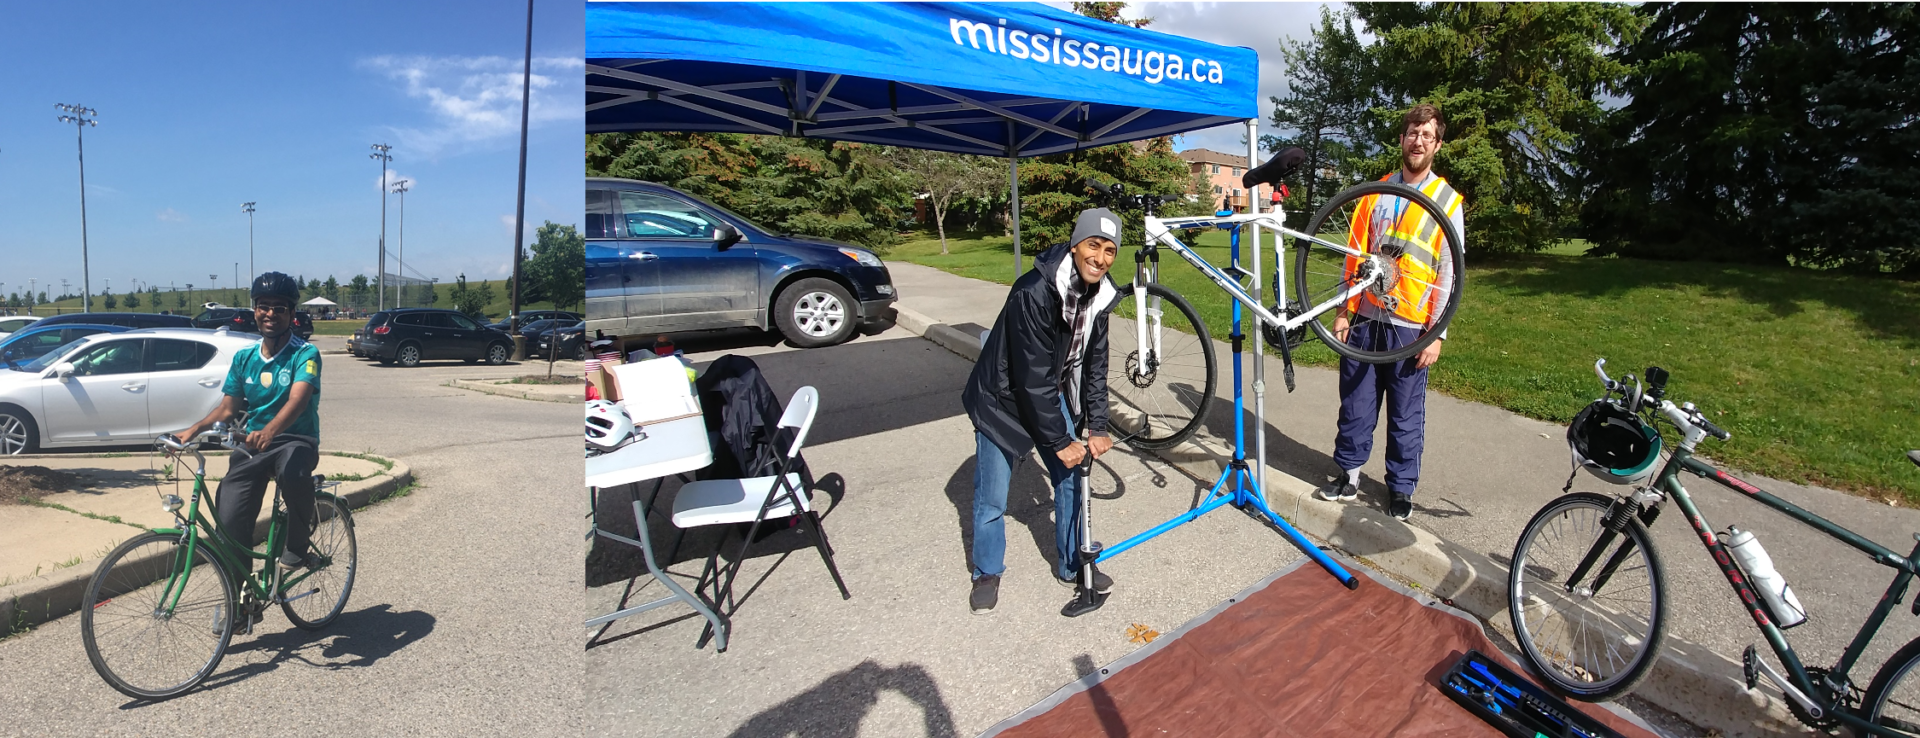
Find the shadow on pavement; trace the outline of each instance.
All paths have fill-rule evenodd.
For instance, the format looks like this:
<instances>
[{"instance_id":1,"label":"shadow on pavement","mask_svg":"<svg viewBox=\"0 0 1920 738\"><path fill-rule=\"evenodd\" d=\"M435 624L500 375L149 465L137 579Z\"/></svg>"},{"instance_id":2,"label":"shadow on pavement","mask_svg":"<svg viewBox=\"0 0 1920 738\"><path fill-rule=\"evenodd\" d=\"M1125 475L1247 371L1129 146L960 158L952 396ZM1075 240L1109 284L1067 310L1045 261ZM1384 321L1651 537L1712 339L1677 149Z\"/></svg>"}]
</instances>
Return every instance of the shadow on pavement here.
<instances>
[{"instance_id":1,"label":"shadow on pavement","mask_svg":"<svg viewBox=\"0 0 1920 738\"><path fill-rule=\"evenodd\" d=\"M247 664L210 678L200 689L219 689L277 669L290 662L328 670L367 667L426 637L434 630L437 619L430 614L419 611L394 612L390 604L382 604L343 614L323 631L309 632L288 625L285 631L268 633L230 646L226 658L257 651L270 654L268 661ZM145 701L134 701L122 705L122 709L131 709L151 704Z\"/></svg>"},{"instance_id":2,"label":"shadow on pavement","mask_svg":"<svg viewBox=\"0 0 1920 738\"><path fill-rule=\"evenodd\" d=\"M1012 471L1004 517L1028 530L1043 559L1051 563L1057 563L1055 526L1052 518L1054 501L1050 480L1044 467L1034 455L1041 452L1035 450L1018 460ZM946 495L955 508L959 526L960 564L970 577L972 569L971 552L974 533L974 493L976 457L971 457L950 476L945 488ZM1116 500L1125 493L1125 484L1120 475L1107 461L1095 461L1096 472L1090 481L1093 485L1092 496L1097 500ZM1012 543L1013 535L1009 531L1008 542Z\"/></svg>"},{"instance_id":3,"label":"shadow on pavement","mask_svg":"<svg viewBox=\"0 0 1920 738\"><path fill-rule=\"evenodd\" d=\"M734 738L755 738L766 736L805 738L853 738L858 735L862 719L878 702L882 691L893 691L905 697L923 712L922 730L925 735L937 738L957 736L953 716L931 675L923 666L909 663L890 668L868 660L850 669L831 676L814 687L755 715L730 734Z\"/></svg>"}]
</instances>

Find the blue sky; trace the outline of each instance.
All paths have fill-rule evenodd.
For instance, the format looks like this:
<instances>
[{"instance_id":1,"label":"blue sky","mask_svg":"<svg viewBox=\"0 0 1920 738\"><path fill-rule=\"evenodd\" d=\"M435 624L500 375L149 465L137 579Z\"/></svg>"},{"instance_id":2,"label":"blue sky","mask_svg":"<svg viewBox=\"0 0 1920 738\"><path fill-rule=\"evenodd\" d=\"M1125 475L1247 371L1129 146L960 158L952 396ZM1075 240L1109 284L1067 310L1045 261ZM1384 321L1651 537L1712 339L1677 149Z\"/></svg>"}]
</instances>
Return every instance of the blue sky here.
<instances>
[{"instance_id":1,"label":"blue sky","mask_svg":"<svg viewBox=\"0 0 1920 738\"><path fill-rule=\"evenodd\" d=\"M79 182L74 126L58 123L55 103L78 103L97 110L99 125L85 130L87 228L93 289L125 293L136 279L166 287L168 283L231 286L235 267L248 279L248 221L241 203L254 200L256 268L342 281L376 271L380 225L380 169L368 146L392 144L392 178L413 180L406 196L405 251L409 276L499 278L510 271L517 171L520 85L527 5L511 0L406 2L252 3L8 3L0 6L0 148L0 295L25 291L29 277L56 293L63 278L78 292L82 274ZM526 204L527 235L544 220L577 225L582 210L583 3L538 0L534 20L534 84ZM389 256L400 247L398 196L387 202Z\"/></svg>"}]
</instances>

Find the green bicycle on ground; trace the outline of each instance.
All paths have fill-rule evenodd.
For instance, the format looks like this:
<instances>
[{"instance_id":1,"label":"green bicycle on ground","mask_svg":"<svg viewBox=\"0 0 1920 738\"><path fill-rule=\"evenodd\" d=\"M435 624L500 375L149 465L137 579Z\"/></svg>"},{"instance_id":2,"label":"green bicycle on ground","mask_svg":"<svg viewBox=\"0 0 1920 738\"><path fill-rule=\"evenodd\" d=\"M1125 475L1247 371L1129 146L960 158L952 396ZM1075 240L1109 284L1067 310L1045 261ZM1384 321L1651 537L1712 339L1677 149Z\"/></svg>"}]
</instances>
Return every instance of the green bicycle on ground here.
<instances>
[{"instance_id":1,"label":"green bicycle on ground","mask_svg":"<svg viewBox=\"0 0 1920 738\"><path fill-rule=\"evenodd\" d=\"M1561 692L1586 701L1604 701L1634 689L1656 662L1666 633L1667 593L1661 558L1647 532L1669 498L1677 504L1773 652L1785 674L1748 647L1744 656L1747 687L1753 689L1762 675L1784 693L1793 715L1810 726L1826 731L1845 725L1860 735L1920 736L1920 638L1904 645L1884 664L1864 692L1851 681L1850 673L1920 570L1920 545L1904 556L1706 463L1692 453L1708 435L1724 441L1730 437L1690 403L1676 405L1664 398L1669 373L1658 367L1647 368L1645 388L1631 374L1618 382L1605 375L1603 358L1594 366L1608 394L1577 417L1569 437L1577 463L1603 479L1625 486L1624 494L1572 493L1554 499L1531 518L1515 546L1508 584L1509 606L1517 641L1532 670ZM1805 667L1782 631L1806 620L1807 614L1750 532L1734 528L1715 534L1679 480L1682 471L1716 482L1836 539L1895 571L1892 583L1833 667ZM1650 418L1663 418L1681 431L1682 440L1663 466L1657 465L1663 443ZM1919 465L1920 450L1908 454ZM1911 608L1920 616L1920 599Z\"/></svg>"},{"instance_id":2,"label":"green bicycle on ground","mask_svg":"<svg viewBox=\"0 0 1920 738\"><path fill-rule=\"evenodd\" d=\"M184 694L205 680L218 666L237 628L250 634L268 606L277 603L296 626L310 630L325 627L342 612L354 583L357 551L351 514L344 500L322 489L324 479L315 475L316 528L311 537L310 559L316 562L311 569L288 571L273 565L286 546L287 516L276 485L265 552L256 552L250 544L254 531L222 531L199 510L202 498L210 496L205 481L205 459L198 449L202 442L216 443L243 459L249 455L237 424L220 423L186 442L162 435L155 446L183 469L192 455L193 487L188 501L168 493L161 498L163 508L175 516L177 527L152 529L121 544L103 559L88 585L83 599L81 626L86 653L97 672L115 689L136 699L161 700ZM266 571L254 574L253 560L267 561Z\"/></svg>"}]
</instances>

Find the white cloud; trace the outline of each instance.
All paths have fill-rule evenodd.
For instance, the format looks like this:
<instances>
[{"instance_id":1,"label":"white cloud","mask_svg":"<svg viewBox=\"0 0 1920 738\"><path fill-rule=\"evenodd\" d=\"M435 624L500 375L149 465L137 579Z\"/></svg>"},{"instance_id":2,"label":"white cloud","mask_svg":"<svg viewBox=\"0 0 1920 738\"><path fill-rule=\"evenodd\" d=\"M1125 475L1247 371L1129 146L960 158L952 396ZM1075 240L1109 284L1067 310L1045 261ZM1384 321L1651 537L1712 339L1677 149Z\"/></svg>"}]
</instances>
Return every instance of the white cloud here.
<instances>
[{"instance_id":1,"label":"white cloud","mask_svg":"<svg viewBox=\"0 0 1920 738\"><path fill-rule=\"evenodd\" d=\"M430 156L448 149L515 135L519 132L523 59L499 56L467 57L381 56L363 60L360 65L400 84L408 97L425 103L431 123L423 126L392 128L401 149ZM530 127L554 121L584 121L584 58L536 57L533 61L528 119Z\"/></svg>"},{"instance_id":2,"label":"white cloud","mask_svg":"<svg viewBox=\"0 0 1920 738\"><path fill-rule=\"evenodd\" d=\"M157 212L157 219L166 222L187 222L189 219L187 215L171 208L167 208Z\"/></svg>"}]
</instances>

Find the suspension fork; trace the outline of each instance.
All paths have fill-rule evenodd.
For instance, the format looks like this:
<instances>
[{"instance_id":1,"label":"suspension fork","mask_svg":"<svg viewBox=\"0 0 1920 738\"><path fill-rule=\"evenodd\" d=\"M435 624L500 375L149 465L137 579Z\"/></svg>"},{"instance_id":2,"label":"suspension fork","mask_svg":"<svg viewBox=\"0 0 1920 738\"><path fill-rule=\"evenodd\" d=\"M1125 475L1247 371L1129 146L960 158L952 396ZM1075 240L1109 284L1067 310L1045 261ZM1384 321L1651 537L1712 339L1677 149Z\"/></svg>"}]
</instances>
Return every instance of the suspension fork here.
<instances>
[{"instance_id":1,"label":"suspension fork","mask_svg":"<svg viewBox=\"0 0 1920 738\"><path fill-rule=\"evenodd\" d=\"M1604 530L1563 585L1566 591L1571 593L1577 583L1590 571L1601 555L1626 528L1631 518L1638 517L1644 526L1652 523L1658 516L1659 506L1644 507L1632 496L1617 499L1608 509L1603 520ZM1605 563L1593 580L1590 586L1594 594L1598 593L1633 551L1636 543L1629 536Z\"/></svg>"},{"instance_id":2,"label":"suspension fork","mask_svg":"<svg viewBox=\"0 0 1920 738\"><path fill-rule=\"evenodd\" d=\"M1161 336L1160 312L1157 298L1149 298L1146 287L1149 282L1157 281L1158 252L1149 245L1135 252L1136 273L1133 285L1135 301L1139 313L1135 317L1136 345L1140 354L1134 371L1137 377L1147 377L1157 371Z\"/></svg>"}]
</instances>

